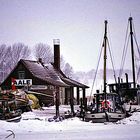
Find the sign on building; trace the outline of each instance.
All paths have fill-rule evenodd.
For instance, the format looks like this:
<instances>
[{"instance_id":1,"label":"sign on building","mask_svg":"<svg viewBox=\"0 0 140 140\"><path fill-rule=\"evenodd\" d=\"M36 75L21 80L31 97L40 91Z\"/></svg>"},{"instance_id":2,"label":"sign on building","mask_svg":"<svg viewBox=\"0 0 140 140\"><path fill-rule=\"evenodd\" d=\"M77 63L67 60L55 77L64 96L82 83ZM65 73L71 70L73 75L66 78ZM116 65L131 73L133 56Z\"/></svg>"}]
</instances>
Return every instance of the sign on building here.
<instances>
[{"instance_id":1,"label":"sign on building","mask_svg":"<svg viewBox=\"0 0 140 140\"><path fill-rule=\"evenodd\" d=\"M12 85L17 86L23 86L28 85L32 85L32 79L16 79L12 80Z\"/></svg>"}]
</instances>

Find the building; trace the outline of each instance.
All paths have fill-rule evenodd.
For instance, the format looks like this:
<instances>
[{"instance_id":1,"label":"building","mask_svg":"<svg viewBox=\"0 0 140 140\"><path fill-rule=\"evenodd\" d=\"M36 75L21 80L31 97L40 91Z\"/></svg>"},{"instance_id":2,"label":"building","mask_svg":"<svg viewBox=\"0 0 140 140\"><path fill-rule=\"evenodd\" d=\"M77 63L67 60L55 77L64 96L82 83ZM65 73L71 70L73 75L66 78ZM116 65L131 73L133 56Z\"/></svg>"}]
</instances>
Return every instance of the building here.
<instances>
[{"instance_id":1,"label":"building","mask_svg":"<svg viewBox=\"0 0 140 140\"><path fill-rule=\"evenodd\" d=\"M2 89L11 89L13 85L14 86L18 89L19 88L27 87L28 88L39 98L40 104L46 104L44 105L54 104L55 96L58 96L59 100L61 104L69 104L70 98L73 102L74 96L74 87L76 90L76 103L79 104L80 94L81 93L83 98L85 99L86 95L86 88L88 88L89 87L85 85L67 77L61 70L60 67L60 43L58 42L54 42L54 62L53 64L49 64L45 65L40 57L38 61L28 60L21 59L17 64L1 85ZM55 95L57 91L59 94ZM82 89L82 93L80 92Z\"/></svg>"}]
</instances>

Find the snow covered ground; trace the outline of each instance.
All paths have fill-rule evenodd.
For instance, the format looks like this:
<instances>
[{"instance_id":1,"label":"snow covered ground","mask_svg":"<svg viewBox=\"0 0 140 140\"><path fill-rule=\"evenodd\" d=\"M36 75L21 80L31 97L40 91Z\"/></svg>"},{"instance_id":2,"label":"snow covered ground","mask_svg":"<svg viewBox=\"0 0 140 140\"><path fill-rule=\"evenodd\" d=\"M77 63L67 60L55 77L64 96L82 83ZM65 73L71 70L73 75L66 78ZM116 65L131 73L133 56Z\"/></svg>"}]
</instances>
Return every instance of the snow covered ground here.
<instances>
[{"instance_id":1,"label":"snow covered ground","mask_svg":"<svg viewBox=\"0 0 140 140\"><path fill-rule=\"evenodd\" d=\"M140 140L140 132L139 134L140 126L140 112L136 112L130 117L120 121L114 124L115 123L107 123L103 124L99 123L84 122L82 121L78 118L72 118L64 120L61 122L48 122L48 118L49 118L55 115L55 108L53 107L48 107L50 108L45 108L45 110L33 110L33 112L27 112L22 115L22 119L20 122L16 123L1 121L0 122L0 139L4 139L13 140L11 139L20 140L133 140ZM62 106L61 107L61 113L68 109L70 107ZM13 131L14 135L11 135Z\"/></svg>"}]
</instances>

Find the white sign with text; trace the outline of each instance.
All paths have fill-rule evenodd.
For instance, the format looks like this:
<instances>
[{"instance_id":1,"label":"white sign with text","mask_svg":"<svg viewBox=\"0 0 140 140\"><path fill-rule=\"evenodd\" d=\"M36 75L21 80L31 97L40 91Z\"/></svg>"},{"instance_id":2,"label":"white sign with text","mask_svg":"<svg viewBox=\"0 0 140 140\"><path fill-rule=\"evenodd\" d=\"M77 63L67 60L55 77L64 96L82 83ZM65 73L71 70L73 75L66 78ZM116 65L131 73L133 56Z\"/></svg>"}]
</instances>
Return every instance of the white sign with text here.
<instances>
[{"instance_id":1,"label":"white sign with text","mask_svg":"<svg viewBox=\"0 0 140 140\"><path fill-rule=\"evenodd\" d=\"M12 81L12 86L14 83L15 86L19 86L32 85L32 79L14 79L13 83Z\"/></svg>"}]
</instances>

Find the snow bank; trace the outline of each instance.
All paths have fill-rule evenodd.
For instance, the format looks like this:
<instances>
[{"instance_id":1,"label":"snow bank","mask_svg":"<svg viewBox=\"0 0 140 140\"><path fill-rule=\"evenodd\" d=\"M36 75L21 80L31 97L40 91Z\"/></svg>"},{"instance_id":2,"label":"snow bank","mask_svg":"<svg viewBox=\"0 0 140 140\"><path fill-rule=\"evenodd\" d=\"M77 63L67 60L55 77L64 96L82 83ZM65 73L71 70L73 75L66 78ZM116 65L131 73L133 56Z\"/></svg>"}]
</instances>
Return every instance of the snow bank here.
<instances>
[{"instance_id":1,"label":"snow bank","mask_svg":"<svg viewBox=\"0 0 140 140\"><path fill-rule=\"evenodd\" d=\"M55 112L54 107L49 107L51 108L44 108L44 110L33 110L33 112L27 112L22 114L22 118L20 122L16 123L10 122L0 121L0 139L2 139L7 136L10 132L6 130L11 130L14 132L17 139L25 139L28 137L30 137L35 140L35 139L39 139L40 140L40 137L36 134L38 134L42 135L42 139L52 140L52 136L55 139L61 140L65 140L65 138L68 140L73 140L79 138L79 140L86 140L92 138L96 139L96 140L100 138L100 140L104 139L104 140L108 139L112 140L121 140L119 139L127 140L130 138L135 138L139 140L140 136L140 134L138 130L140 129L140 112L136 112L130 117L117 122L118 123L98 123L84 122L82 121L78 118L72 118L68 119L58 122L52 121L54 122L48 122L48 118L54 116ZM66 110L67 107L62 106L63 110ZM123 139L124 136L127 139ZM110 135L107 134L110 133ZM116 139L113 138L115 137Z\"/></svg>"},{"instance_id":2,"label":"snow bank","mask_svg":"<svg viewBox=\"0 0 140 140\"><path fill-rule=\"evenodd\" d=\"M132 114L133 115L129 117L124 119L117 122L117 124L140 124L140 112L135 112Z\"/></svg>"},{"instance_id":3,"label":"snow bank","mask_svg":"<svg viewBox=\"0 0 140 140\"><path fill-rule=\"evenodd\" d=\"M11 130L17 133L21 133L36 132L43 132L66 131L70 131L74 130L83 131L88 129L92 129L101 130L105 128L101 127L102 126L105 124L95 124L88 122L84 122L82 121L78 118L74 118L66 119L61 122L48 122L48 118L52 117L56 114L52 113L54 114L51 113L55 110L53 109L55 108L51 107L52 109L45 108L47 109L45 110L33 110L33 112L27 112L22 114L22 118L20 122L17 123L11 122L0 121L0 125L1 125L0 129L0 133L7 133L7 130Z\"/></svg>"}]
</instances>

